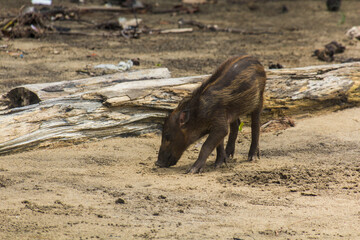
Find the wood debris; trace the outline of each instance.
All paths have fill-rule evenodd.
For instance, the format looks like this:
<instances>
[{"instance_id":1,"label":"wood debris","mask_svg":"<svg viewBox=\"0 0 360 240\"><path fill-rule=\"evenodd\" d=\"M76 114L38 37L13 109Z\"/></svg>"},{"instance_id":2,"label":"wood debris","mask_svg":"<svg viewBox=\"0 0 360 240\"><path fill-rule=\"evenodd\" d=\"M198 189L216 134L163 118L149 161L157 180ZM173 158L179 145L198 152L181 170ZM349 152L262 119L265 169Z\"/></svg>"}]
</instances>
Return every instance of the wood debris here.
<instances>
[{"instance_id":1,"label":"wood debris","mask_svg":"<svg viewBox=\"0 0 360 240\"><path fill-rule=\"evenodd\" d=\"M318 57L318 59L323 61L330 62L334 60L334 55L339 53L343 53L345 51L345 47L339 43L335 41L333 41L329 43L325 45L326 46L322 49L317 49L315 50L313 55Z\"/></svg>"},{"instance_id":2,"label":"wood debris","mask_svg":"<svg viewBox=\"0 0 360 240\"><path fill-rule=\"evenodd\" d=\"M291 118L287 117L282 117L282 118L274 120L271 120L261 126L261 131L264 132L270 132L275 131L284 130L290 127L295 127L295 120Z\"/></svg>"},{"instance_id":3,"label":"wood debris","mask_svg":"<svg viewBox=\"0 0 360 240\"><path fill-rule=\"evenodd\" d=\"M41 13L33 12L28 12L30 13L21 14L18 16L5 22L5 23L0 26L1 32L4 36L12 38L23 38L25 37L38 38L42 36L48 30L52 31L54 29L45 23L47 19Z\"/></svg>"}]
</instances>

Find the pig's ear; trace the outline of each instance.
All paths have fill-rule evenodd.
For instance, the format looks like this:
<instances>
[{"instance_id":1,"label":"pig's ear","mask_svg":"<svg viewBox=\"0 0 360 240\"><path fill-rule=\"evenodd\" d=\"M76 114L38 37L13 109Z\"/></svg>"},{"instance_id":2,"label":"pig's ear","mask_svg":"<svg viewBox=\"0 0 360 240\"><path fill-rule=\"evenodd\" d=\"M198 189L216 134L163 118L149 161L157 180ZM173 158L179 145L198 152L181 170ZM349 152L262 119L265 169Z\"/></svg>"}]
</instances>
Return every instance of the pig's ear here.
<instances>
[{"instance_id":1,"label":"pig's ear","mask_svg":"<svg viewBox=\"0 0 360 240\"><path fill-rule=\"evenodd\" d=\"M184 126L188 121L190 117L190 112L187 110L183 110L185 111L180 112L179 119L179 124L180 128Z\"/></svg>"}]
</instances>

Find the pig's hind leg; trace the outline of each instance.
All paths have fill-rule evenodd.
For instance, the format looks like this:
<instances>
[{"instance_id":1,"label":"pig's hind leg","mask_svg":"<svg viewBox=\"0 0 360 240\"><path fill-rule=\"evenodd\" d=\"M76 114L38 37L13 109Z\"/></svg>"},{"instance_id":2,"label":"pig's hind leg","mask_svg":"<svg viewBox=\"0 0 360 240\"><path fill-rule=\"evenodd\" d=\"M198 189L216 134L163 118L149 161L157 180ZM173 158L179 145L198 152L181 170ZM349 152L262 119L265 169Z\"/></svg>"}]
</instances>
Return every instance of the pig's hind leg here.
<instances>
[{"instance_id":1,"label":"pig's hind leg","mask_svg":"<svg viewBox=\"0 0 360 240\"><path fill-rule=\"evenodd\" d=\"M259 144L260 126L260 118L261 108L257 109L251 113L251 133L252 137L250 149L248 155L248 161L252 161L253 159L257 157L259 160L260 156Z\"/></svg>"},{"instance_id":2,"label":"pig's hind leg","mask_svg":"<svg viewBox=\"0 0 360 240\"><path fill-rule=\"evenodd\" d=\"M219 145L218 145L216 149L217 153L216 161L215 162L215 166L216 168L221 166L226 160L226 156L224 148L224 141L223 139Z\"/></svg>"}]
</instances>

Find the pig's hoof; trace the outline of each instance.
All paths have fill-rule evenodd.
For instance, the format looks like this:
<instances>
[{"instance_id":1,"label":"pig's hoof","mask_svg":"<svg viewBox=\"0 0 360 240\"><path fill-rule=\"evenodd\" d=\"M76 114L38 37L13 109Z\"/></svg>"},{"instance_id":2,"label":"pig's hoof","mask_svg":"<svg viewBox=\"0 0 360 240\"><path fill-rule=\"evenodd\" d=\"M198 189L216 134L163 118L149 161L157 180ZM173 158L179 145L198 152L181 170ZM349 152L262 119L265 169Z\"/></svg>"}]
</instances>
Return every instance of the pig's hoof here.
<instances>
[{"instance_id":1,"label":"pig's hoof","mask_svg":"<svg viewBox=\"0 0 360 240\"><path fill-rule=\"evenodd\" d=\"M221 166L221 164L222 166L225 161L226 163L226 157L219 157L221 158L217 158L214 165L215 165L215 168L217 168Z\"/></svg>"},{"instance_id":2,"label":"pig's hoof","mask_svg":"<svg viewBox=\"0 0 360 240\"><path fill-rule=\"evenodd\" d=\"M222 164L225 162L220 162L222 163L215 163L214 166L215 168L219 168L224 165Z\"/></svg>"},{"instance_id":3,"label":"pig's hoof","mask_svg":"<svg viewBox=\"0 0 360 240\"><path fill-rule=\"evenodd\" d=\"M214 163L215 168L219 168L225 163L226 163L227 158L225 156L224 158L218 159L216 159L215 164Z\"/></svg>"},{"instance_id":4,"label":"pig's hoof","mask_svg":"<svg viewBox=\"0 0 360 240\"><path fill-rule=\"evenodd\" d=\"M226 154L226 157L230 159L234 157L234 153L229 153L231 154Z\"/></svg>"},{"instance_id":5,"label":"pig's hoof","mask_svg":"<svg viewBox=\"0 0 360 240\"><path fill-rule=\"evenodd\" d=\"M260 157L256 155L252 155L254 156L248 156L248 160L249 162L256 161L260 159Z\"/></svg>"},{"instance_id":6,"label":"pig's hoof","mask_svg":"<svg viewBox=\"0 0 360 240\"><path fill-rule=\"evenodd\" d=\"M190 167L192 168L188 169L186 173L189 174L196 174L202 172L202 168L196 167Z\"/></svg>"},{"instance_id":7,"label":"pig's hoof","mask_svg":"<svg viewBox=\"0 0 360 240\"><path fill-rule=\"evenodd\" d=\"M249 162L252 161L259 160L260 158L260 151L258 148L254 154L250 154L250 152L248 156L248 160Z\"/></svg>"},{"instance_id":8,"label":"pig's hoof","mask_svg":"<svg viewBox=\"0 0 360 240\"><path fill-rule=\"evenodd\" d=\"M228 157L229 158L234 156L234 148L230 149L227 148L226 151L226 157Z\"/></svg>"}]
</instances>

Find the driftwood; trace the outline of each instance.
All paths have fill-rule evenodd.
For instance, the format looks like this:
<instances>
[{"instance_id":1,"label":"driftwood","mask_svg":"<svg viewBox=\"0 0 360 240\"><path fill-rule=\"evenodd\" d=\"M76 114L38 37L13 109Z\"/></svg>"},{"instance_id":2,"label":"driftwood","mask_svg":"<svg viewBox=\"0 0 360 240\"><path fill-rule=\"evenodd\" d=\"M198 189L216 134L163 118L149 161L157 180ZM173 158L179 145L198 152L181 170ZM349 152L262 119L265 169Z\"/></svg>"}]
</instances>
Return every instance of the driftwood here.
<instances>
[{"instance_id":1,"label":"driftwood","mask_svg":"<svg viewBox=\"0 0 360 240\"><path fill-rule=\"evenodd\" d=\"M4 24L0 25L0 32L6 36L13 38L30 37L38 38L44 34L48 30L54 30L50 25L46 23L45 18L41 13L29 12L31 13L20 14L16 17L5 22Z\"/></svg>"},{"instance_id":2,"label":"driftwood","mask_svg":"<svg viewBox=\"0 0 360 240\"><path fill-rule=\"evenodd\" d=\"M8 108L0 111L0 154L11 153L17 151L30 149L35 146L44 146L61 141L83 141L156 131L160 128L164 118L172 109L176 107L179 101L197 87L208 75L192 77L176 78L169 78L169 73L165 70L142 70L103 77L56 83L25 85L12 90L7 94ZM326 107L337 108L360 105L360 63L340 64L289 69L268 70L264 118L270 118L275 115L301 113L312 110L320 110ZM21 107L16 107L19 102Z\"/></svg>"}]
</instances>

